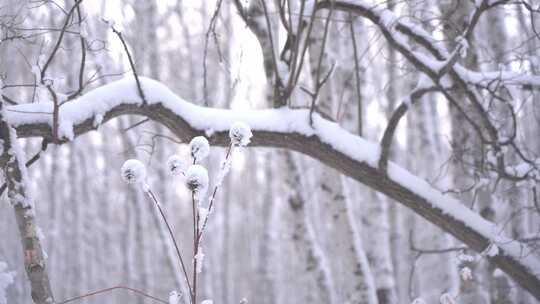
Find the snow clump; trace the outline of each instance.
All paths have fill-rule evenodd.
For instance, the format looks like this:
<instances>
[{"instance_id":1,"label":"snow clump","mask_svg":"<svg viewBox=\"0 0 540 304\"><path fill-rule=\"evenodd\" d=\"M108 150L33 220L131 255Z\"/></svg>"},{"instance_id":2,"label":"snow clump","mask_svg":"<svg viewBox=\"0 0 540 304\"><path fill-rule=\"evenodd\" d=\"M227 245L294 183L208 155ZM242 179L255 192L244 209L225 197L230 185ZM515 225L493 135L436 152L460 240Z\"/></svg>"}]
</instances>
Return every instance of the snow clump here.
<instances>
[{"instance_id":1,"label":"snow clump","mask_svg":"<svg viewBox=\"0 0 540 304\"><path fill-rule=\"evenodd\" d=\"M472 272L470 268L468 267L463 267L460 271L460 277L461 277L463 281L468 281L472 280Z\"/></svg>"},{"instance_id":2,"label":"snow clump","mask_svg":"<svg viewBox=\"0 0 540 304\"><path fill-rule=\"evenodd\" d=\"M197 136L192 139L190 143L190 147L191 155L197 163L198 162L202 160L208 156L210 148L208 140L203 136Z\"/></svg>"},{"instance_id":3,"label":"snow clump","mask_svg":"<svg viewBox=\"0 0 540 304\"><path fill-rule=\"evenodd\" d=\"M169 293L169 297L168 304L180 304L180 294L176 291L172 291Z\"/></svg>"},{"instance_id":4,"label":"snow clump","mask_svg":"<svg viewBox=\"0 0 540 304\"><path fill-rule=\"evenodd\" d=\"M167 161L167 167L171 175L176 176L183 174L182 167L182 160L180 156L175 154L175 155L170 156Z\"/></svg>"},{"instance_id":5,"label":"snow clump","mask_svg":"<svg viewBox=\"0 0 540 304\"><path fill-rule=\"evenodd\" d=\"M251 128L246 124L242 122L236 122L231 125L229 132L229 136L232 144L236 146L243 146L241 147L247 146L250 142L251 137L253 136L252 133Z\"/></svg>"},{"instance_id":6,"label":"snow clump","mask_svg":"<svg viewBox=\"0 0 540 304\"><path fill-rule=\"evenodd\" d=\"M205 194L209 183L209 179L207 169L200 165L191 165L187 170L185 174L186 176L186 184L188 188L192 191L197 193L200 199Z\"/></svg>"},{"instance_id":7,"label":"snow clump","mask_svg":"<svg viewBox=\"0 0 540 304\"><path fill-rule=\"evenodd\" d=\"M146 169L144 164L140 161L136 159L130 159L125 161L121 168L121 175L124 181L129 184L133 184L143 182L146 176Z\"/></svg>"}]
</instances>

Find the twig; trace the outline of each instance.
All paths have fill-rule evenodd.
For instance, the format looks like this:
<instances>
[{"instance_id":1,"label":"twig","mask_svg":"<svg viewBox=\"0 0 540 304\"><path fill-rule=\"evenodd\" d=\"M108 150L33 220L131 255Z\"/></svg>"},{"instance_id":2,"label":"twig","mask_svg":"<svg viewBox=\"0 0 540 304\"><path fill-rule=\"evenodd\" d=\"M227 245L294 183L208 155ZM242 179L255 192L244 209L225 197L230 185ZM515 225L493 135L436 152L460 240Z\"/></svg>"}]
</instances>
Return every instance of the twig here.
<instances>
[{"instance_id":1,"label":"twig","mask_svg":"<svg viewBox=\"0 0 540 304\"><path fill-rule=\"evenodd\" d=\"M126 52L131 69L137 85L138 93L143 102L143 106L144 105L148 104L147 100L141 85L133 60L126 43L123 37L121 32L115 29L114 26L111 26L113 32L117 35L123 46L125 52Z\"/></svg>"},{"instance_id":2,"label":"twig","mask_svg":"<svg viewBox=\"0 0 540 304\"><path fill-rule=\"evenodd\" d=\"M211 18L209 26L205 36L205 40L203 60L203 86L204 102L205 106L209 106L208 102L207 73L207 62L208 44L210 36L213 32L215 38L215 28L217 21L217 19L223 0L219 0L217 4L216 3L216 8Z\"/></svg>"},{"instance_id":3,"label":"twig","mask_svg":"<svg viewBox=\"0 0 540 304\"><path fill-rule=\"evenodd\" d=\"M81 50L81 60L78 79L78 89L74 92L68 96L67 101L71 100L79 95L80 95L83 90L84 86L84 74L86 62L86 44L85 37L84 37L80 34L79 33L80 38ZM77 6L76 10L77 12L78 21L79 25L79 29L81 29L82 25L82 19L81 14L80 7Z\"/></svg>"},{"instance_id":4,"label":"twig","mask_svg":"<svg viewBox=\"0 0 540 304\"><path fill-rule=\"evenodd\" d=\"M171 227L159 203L159 202L154 194L151 190L152 189L147 189L147 191L145 191L149 196L159 211L162 218L165 223L169 233L172 240L183 272L186 280L186 282L191 296L193 293L188 277L187 271L177 243L175 238ZM191 303L194 304L193 298L190 296Z\"/></svg>"},{"instance_id":5,"label":"twig","mask_svg":"<svg viewBox=\"0 0 540 304\"><path fill-rule=\"evenodd\" d=\"M163 300L139 290L130 287L120 285L102 289L91 292L78 296L64 300L65 301L58 302L55 304L64 304L84 299L93 296L119 289L130 291L135 293L140 296L145 297L154 301L166 304L168 304L168 301Z\"/></svg>"},{"instance_id":6,"label":"twig","mask_svg":"<svg viewBox=\"0 0 540 304\"><path fill-rule=\"evenodd\" d=\"M209 204L208 211L203 222L203 224L198 235L198 238L201 239L204 231L206 228L209 216L213 209L215 198L219 187L219 183L214 187L213 191ZM221 170L227 170L226 166L228 166L227 162L231 156L232 154L232 144L228 147L225 158L224 165Z\"/></svg>"},{"instance_id":7,"label":"twig","mask_svg":"<svg viewBox=\"0 0 540 304\"><path fill-rule=\"evenodd\" d=\"M59 36L53 49L42 69L40 75L42 85L45 78L46 72L58 50L59 49L70 20L73 13L78 7L83 0L78 0L70 10L66 17L65 21Z\"/></svg>"}]
</instances>

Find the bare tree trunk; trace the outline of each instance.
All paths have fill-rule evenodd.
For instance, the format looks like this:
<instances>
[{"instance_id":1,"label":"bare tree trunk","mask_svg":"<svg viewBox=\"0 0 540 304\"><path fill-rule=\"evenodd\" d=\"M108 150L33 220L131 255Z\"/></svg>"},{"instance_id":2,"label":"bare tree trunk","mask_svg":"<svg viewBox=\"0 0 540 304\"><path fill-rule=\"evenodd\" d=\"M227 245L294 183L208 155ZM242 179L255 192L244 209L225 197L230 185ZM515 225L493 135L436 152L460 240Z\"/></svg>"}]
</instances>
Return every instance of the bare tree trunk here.
<instances>
[{"instance_id":1,"label":"bare tree trunk","mask_svg":"<svg viewBox=\"0 0 540 304\"><path fill-rule=\"evenodd\" d=\"M52 292L48 275L46 269L45 256L40 237L40 231L37 225L34 205L29 190L28 179L26 171L24 155L21 148L18 143L15 130L10 127L4 119L3 103L0 103L0 138L2 138L2 154L0 158L8 188L8 195L10 203L14 207L15 215L21 239L23 251L25 269L29 279L31 287L31 295L35 304L50 304L54 302L54 298Z\"/></svg>"},{"instance_id":2,"label":"bare tree trunk","mask_svg":"<svg viewBox=\"0 0 540 304\"><path fill-rule=\"evenodd\" d=\"M316 241L315 233L306 213L307 206L305 198L302 194L302 191L307 191L302 186L302 177L293 156L290 152L285 152L282 156L283 160L288 172L285 181L288 195L286 202L289 208L291 217L289 219L292 225L292 230L291 237L294 247L294 252L295 260L299 261L299 271L294 274L296 283L294 287L299 288L295 293L296 300L300 303L335 303L335 292L330 273L328 262ZM288 299L288 301L293 301L293 299Z\"/></svg>"}]
</instances>

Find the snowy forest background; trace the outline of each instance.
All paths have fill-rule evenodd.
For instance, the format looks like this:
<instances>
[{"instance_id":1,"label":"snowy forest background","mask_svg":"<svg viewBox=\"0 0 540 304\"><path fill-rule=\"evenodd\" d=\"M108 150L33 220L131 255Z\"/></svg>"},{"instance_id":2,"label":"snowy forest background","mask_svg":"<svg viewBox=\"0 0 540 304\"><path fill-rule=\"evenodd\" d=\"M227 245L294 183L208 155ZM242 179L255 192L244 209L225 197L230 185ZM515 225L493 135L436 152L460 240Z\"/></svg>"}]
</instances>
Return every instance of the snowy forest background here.
<instances>
[{"instance_id":1,"label":"snowy forest background","mask_svg":"<svg viewBox=\"0 0 540 304\"><path fill-rule=\"evenodd\" d=\"M540 260L540 204L538 196L540 135L540 4L536 0L352 1L244 1L236 0L200 1L96 0L76 1L0 0L0 84L5 116L18 103L75 103L90 90L134 74L128 56L132 57L136 75L158 80L191 104L237 111L286 107L309 110L374 143L380 143L396 110L404 112L385 156L447 195L459 199L466 208L497 224L497 232L527 246L524 255ZM199 280L199 300L211 299L216 303L413 303L538 303L540 286L527 277L517 282L491 262L497 254L495 241L483 250L471 248L443 230L405 206L317 160L291 150L249 146L233 154L232 167L216 197L216 204L202 246L205 256ZM159 123L135 114L117 118L58 146L54 137L44 146L41 136L20 140L28 159L38 154L40 158L27 169L39 233L46 255L44 260L55 302L114 286L125 286L167 301L170 291L186 288L158 214L141 187L123 183L119 170L126 159L137 158L147 165L147 182L160 200L187 261L191 260L191 194L181 179L170 175L166 160L175 153L190 162L189 142ZM14 211L4 190L0 204L0 303L30 303L32 297ZM79 300L84 303L155 303L147 298L123 288ZM204 162L214 183L227 149L212 145L210 155ZM128 47L128 53L112 29L119 31ZM524 271L540 278L540 267ZM436 58L440 49L447 51L448 58ZM276 140L274 147L291 147ZM351 142L347 149L364 149ZM283 136L283 141L294 141L296 137ZM61 113L49 115L62 120Z\"/></svg>"}]
</instances>

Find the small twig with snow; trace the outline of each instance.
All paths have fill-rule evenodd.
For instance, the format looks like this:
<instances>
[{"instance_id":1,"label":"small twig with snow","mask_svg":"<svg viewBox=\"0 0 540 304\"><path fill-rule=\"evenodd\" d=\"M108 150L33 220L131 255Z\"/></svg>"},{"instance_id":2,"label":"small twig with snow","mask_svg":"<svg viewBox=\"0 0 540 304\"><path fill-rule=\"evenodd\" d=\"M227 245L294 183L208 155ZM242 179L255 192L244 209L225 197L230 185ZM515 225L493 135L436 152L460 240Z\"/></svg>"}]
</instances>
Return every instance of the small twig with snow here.
<instances>
[{"instance_id":1,"label":"small twig with snow","mask_svg":"<svg viewBox=\"0 0 540 304\"><path fill-rule=\"evenodd\" d=\"M143 102L143 105L149 104L148 103L145 95L141 84L136 70L135 65L124 38L123 37L121 32L117 30L114 26L115 25L111 23L110 25L112 30L117 36L121 42L128 58L129 63L132 70L132 72L136 82L138 93ZM110 23L106 21L104 21L108 24Z\"/></svg>"}]
</instances>

